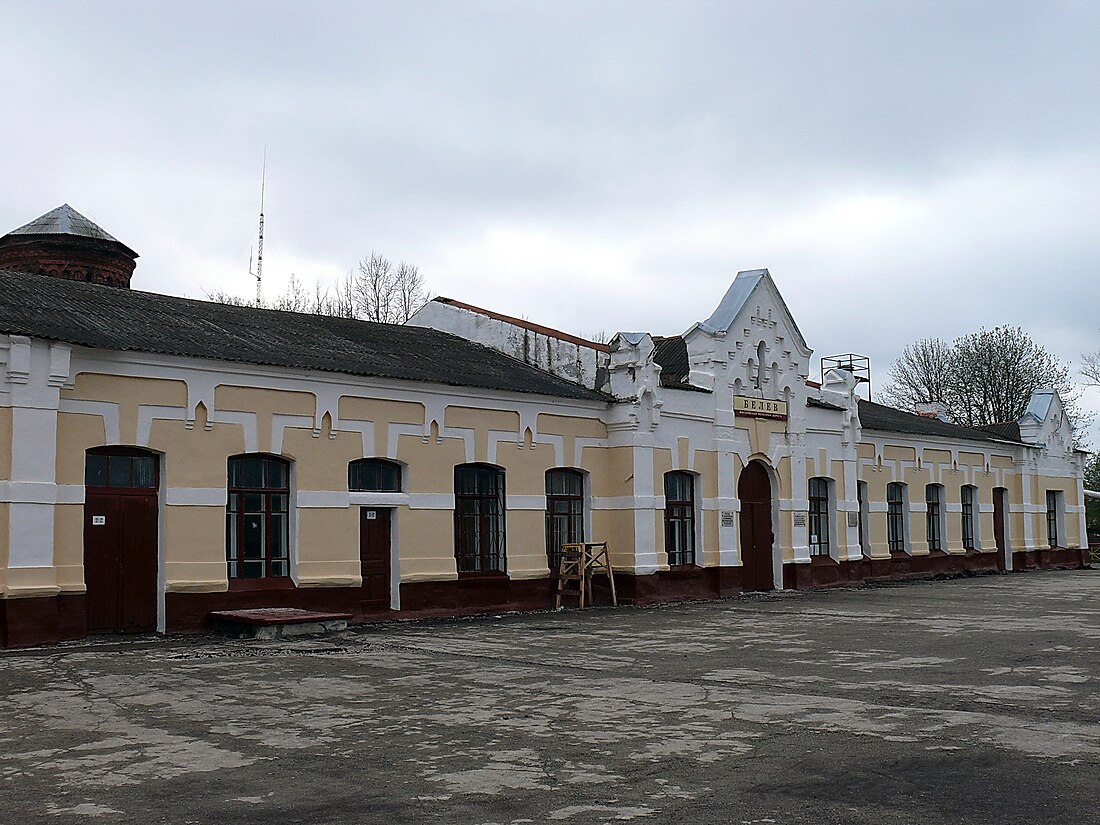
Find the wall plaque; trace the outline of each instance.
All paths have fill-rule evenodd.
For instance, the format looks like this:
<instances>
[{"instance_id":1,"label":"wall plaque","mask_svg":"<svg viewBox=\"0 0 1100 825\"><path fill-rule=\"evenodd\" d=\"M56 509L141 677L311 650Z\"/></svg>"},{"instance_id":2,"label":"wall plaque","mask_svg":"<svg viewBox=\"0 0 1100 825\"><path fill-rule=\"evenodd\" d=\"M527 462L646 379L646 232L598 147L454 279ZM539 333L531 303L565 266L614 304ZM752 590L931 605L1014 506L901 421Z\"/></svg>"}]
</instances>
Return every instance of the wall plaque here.
<instances>
[{"instance_id":1,"label":"wall plaque","mask_svg":"<svg viewBox=\"0 0 1100 825\"><path fill-rule=\"evenodd\" d=\"M793 512L793 526L798 527L805 527L807 522L807 516L805 512L795 511L797 512Z\"/></svg>"},{"instance_id":2,"label":"wall plaque","mask_svg":"<svg viewBox=\"0 0 1100 825\"><path fill-rule=\"evenodd\" d=\"M736 522L736 513L733 511L721 511L721 527L734 527Z\"/></svg>"},{"instance_id":3,"label":"wall plaque","mask_svg":"<svg viewBox=\"0 0 1100 825\"><path fill-rule=\"evenodd\" d=\"M788 416L788 406L786 401L755 398L743 396L733 396L734 414L752 417L786 420Z\"/></svg>"}]
</instances>

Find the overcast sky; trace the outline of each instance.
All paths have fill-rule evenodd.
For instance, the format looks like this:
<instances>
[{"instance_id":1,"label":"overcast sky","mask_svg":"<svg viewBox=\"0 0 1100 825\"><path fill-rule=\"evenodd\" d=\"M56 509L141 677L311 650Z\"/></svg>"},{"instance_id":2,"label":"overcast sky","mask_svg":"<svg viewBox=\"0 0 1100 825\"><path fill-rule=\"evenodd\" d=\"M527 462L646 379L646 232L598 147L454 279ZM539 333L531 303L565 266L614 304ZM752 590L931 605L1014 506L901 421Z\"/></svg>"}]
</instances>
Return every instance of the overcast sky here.
<instances>
[{"instance_id":1,"label":"overcast sky","mask_svg":"<svg viewBox=\"0 0 1100 825\"><path fill-rule=\"evenodd\" d=\"M25 2L0 2L0 74L4 81L0 234L66 202L140 253L134 288L200 297L212 288L253 295L248 263L256 232L262 156L267 149L265 292L280 292L292 272L306 282L333 280L373 250L418 264L433 292L582 334L634 329L675 335L709 314L738 270L768 266L816 356L852 351L870 355L878 384L905 343L931 335L951 338L982 326L1016 323L1067 362L1100 346L1100 2L912 2L531 3Z\"/></svg>"}]
</instances>

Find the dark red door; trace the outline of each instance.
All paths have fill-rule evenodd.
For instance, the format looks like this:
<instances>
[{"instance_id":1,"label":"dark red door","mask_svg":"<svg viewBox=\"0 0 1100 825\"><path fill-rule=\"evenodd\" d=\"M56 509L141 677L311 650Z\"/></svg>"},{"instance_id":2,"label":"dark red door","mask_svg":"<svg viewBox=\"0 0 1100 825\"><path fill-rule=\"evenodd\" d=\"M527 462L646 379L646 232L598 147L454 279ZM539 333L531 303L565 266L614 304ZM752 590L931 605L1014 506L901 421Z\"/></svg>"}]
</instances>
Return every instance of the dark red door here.
<instances>
[{"instance_id":1,"label":"dark red door","mask_svg":"<svg viewBox=\"0 0 1100 825\"><path fill-rule=\"evenodd\" d=\"M750 591L774 589L773 558L772 506L770 481L765 468L758 461L752 461L742 471L738 484L738 496L741 504L740 519L740 533L744 583L744 589Z\"/></svg>"},{"instance_id":2,"label":"dark red door","mask_svg":"<svg viewBox=\"0 0 1100 825\"><path fill-rule=\"evenodd\" d=\"M1005 488L995 488L993 492L993 506L994 534L997 551L997 570L1007 570L1007 557L1005 497Z\"/></svg>"},{"instance_id":3,"label":"dark red door","mask_svg":"<svg viewBox=\"0 0 1100 825\"><path fill-rule=\"evenodd\" d=\"M156 629L158 504L155 492L151 495L140 494L90 492L86 494L84 528L84 560L88 632L148 632Z\"/></svg>"},{"instance_id":4,"label":"dark red door","mask_svg":"<svg viewBox=\"0 0 1100 825\"><path fill-rule=\"evenodd\" d=\"M362 600L364 609L389 609L390 605L391 548L390 539L391 509L363 507L361 511L361 566L363 595Z\"/></svg>"}]
</instances>

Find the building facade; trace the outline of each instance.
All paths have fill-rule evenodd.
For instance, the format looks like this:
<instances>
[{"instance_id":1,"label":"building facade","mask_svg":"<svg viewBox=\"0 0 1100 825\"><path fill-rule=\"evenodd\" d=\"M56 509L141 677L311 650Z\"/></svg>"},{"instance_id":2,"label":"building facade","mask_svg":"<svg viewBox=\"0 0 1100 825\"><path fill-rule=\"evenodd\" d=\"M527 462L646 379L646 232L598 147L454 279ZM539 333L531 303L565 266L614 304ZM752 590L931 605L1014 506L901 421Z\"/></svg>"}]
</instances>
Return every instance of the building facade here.
<instances>
[{"instance_id":1,"label":"building facade","mask_svg":"<svg viewBox=\"0 0 1100 825\"><path fill-rule=\"evenodd\" d=\"M0 638L9 647L108 632L204 630L214 609L291 606L348 612L357 620L552 607L559 545L570 540L608 540L620 595L635 603L730 596L744 591L816 587L946 572L1082 566L1084 559L1083 459L1056 393L1038 391L1021 421L977 431L859 400L853 376L838 369L810 382L810 351L767 270L740 273L712 315L676 337L620 332L605 346L447 299L434 301L403 327L214 304L135 291L92 272L80 282L43 273L12 255L0 280ZM78 234L81 246L93 242L99 227L39 220L40 233Z\"/></svg>"}]
</instances>

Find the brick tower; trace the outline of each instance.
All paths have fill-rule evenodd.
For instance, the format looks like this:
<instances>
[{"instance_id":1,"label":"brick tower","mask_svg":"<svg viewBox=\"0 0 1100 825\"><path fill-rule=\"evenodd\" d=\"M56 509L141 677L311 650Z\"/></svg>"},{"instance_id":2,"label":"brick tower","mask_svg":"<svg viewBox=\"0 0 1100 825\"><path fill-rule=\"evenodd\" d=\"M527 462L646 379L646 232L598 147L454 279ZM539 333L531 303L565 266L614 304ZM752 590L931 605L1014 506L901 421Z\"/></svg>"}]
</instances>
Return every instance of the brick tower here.
<instances>
[{"instance_id":1,"label":"brick tower","mask_svg":"<svg viewBox=\"0 0 1100 825\"><path fill-rule=\"evenodd\" d=\"M34 273L124 288L128 288L139 255L68 205L64 204L31 222L0 237L0 269Z\"/></svg>"}]
</instances>

